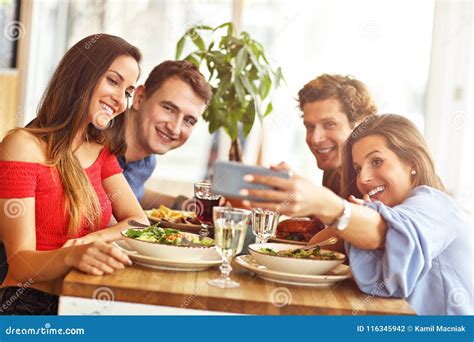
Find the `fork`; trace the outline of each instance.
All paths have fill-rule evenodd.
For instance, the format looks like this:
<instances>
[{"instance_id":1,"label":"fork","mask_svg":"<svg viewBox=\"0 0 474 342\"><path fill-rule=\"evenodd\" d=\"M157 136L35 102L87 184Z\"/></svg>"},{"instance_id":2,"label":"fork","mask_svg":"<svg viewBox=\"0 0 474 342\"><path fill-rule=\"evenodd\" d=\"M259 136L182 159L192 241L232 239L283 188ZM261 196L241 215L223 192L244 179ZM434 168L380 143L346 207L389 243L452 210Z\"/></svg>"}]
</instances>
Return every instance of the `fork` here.
<instances>
[{"instance_id":1,"label":"fork","mask_svg":"<svg viewBox=\"0 0 474 342\"><path fill-rule=\"evenodd\" d=\"M327 239L322 241L322 242L299 248L297 249L302 250L308 250L316 248L325 246L332 245L336 244L338 242L338 238L336 237L331 237Z\"/></svg>"},{"instance_id":2,"label":"fork","mask_svg":"<svg viewBox=\"0 0 474 342\"><path fill-rule=\"evenodd\" d=\"M151 225L141 223L137 221L133 220L129 220L128 223L130 226L140 228L146 228L150 226Z\"/></svg>"}]
</instances>

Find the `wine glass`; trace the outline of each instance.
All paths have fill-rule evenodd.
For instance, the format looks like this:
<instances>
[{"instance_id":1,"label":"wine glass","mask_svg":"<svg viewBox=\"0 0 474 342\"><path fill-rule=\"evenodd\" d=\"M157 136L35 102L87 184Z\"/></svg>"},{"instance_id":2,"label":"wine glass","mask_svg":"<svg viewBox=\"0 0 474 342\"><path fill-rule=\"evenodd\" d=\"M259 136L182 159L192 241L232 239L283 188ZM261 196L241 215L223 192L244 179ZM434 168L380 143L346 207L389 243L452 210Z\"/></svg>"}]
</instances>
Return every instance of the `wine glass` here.
<instances>
[{"instance_id":1,"label":"wine glass","mask_svg":"<svg viewBox=\"0 0 474 342\"><path fill-rule=\"evenodd\" d=\"M269 238L275 236L276 229L279 221L280 213L272 211L259 208L252 208L252 231L256 238L256 243L260 244L262 243L266 243Z\"/></svg>"},{"instance_id":2,"label":"wine glass","mask_svg":"<svg viewBox=\"0 0 474 342\"><path fill-rule=\"evenodd\" d=\"M230 279L230 275L232 268L230 264L232 257L241 252L244 243L247 227L251 222L251 211L242 209L238 209L230 207L214 207L213 211L214 225L214 237L216 249L222 258L222 265L220 266L221 276L220 278L207 281L210 285L222 288L234 288L239 286L239 283Z\"/></svg>"},{"instance_id":3,"label":"wine glass","mask_svg":"<svg viewBox=\"0 0 474 342\"><path fill-rule=\"evenodd\" d=\"M199 183L194 183L195 206L194 207L196 215L201 224L200 236L205 237L209 236L209 226L212 225L213 216L213 207L218 206L220 201L221 195L213 194L211 190L212 183L201 182Z\"/></svg>"}]
</instances>

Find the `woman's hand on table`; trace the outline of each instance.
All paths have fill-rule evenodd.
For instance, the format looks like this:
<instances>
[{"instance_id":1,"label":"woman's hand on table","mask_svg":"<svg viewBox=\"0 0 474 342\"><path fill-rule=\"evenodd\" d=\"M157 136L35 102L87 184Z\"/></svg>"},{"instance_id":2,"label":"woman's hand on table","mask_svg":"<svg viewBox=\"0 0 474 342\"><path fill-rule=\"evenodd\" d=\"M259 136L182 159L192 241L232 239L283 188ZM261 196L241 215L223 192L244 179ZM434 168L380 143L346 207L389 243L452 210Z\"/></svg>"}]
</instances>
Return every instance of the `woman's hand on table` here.
<instances>
[{"instance_id":1,"label":"woman's hand on table","mask_svg":"<svg viewBox=\"0 0 474 342\"><path fill-rule=\"evenodd\" d=\"M82 241L71 242L70 250L65 259L66 265L73 267L85 273L95 275L101 275L113 273L114 271L125 268L125 265L132 265L132 263L128 256L121 251L115 246L110 243L98 240L90 243L82 243Z\"/></svg>"},{"instance_id":2,"label":"woman's hand on table","mask_svg":"<svg viewBox=\"0 0 474 342\"><path fill-rule=\"evenodd\" d=\"M87 244L97 241L104 241L104 237L103 236L102 231L97 231L95 232L94 232L79 238L71 239L67 240L65 244L61 247L67 247L80 245Z\"/></svg>"},{"instance_id":3,"label":"woman's hand on table","mask_svg":"<svg viewBox=\"0 0 474 342\"><path fill-rule=\"evenodd\" d=\"M76 238L74 239L70 239L65 242L62 247L62 248L66 248L69 247L83 244L82 239L80 238Z\"/></svg>"}]
</instances>

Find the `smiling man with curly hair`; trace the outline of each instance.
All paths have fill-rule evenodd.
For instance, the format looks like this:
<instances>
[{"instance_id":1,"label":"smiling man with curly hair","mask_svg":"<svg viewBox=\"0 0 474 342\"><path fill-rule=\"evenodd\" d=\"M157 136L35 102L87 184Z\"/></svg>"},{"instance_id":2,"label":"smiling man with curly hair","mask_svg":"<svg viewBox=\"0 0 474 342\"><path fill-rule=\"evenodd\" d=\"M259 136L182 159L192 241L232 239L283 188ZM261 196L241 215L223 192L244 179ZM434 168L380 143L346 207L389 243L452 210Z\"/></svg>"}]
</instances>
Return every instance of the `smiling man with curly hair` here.
<instances>
[{"instance_id":1,"label":"smiling man with curly hair","mask_svg":"<svg viewBox=\"0 0 474 342\"><path fill-rule=\"evenodd\" d=\"M351 76L344 76L336 74L324 74L307 83L298 93L299 107L303 113L302 117L306 128L306 143L315 157L319 168L324 171L323 178L323 185L329 188L337 194L340 193L340 169L342 162L342 149L343 145L355 126L367 117L376 113L377 109L365 84Z\"/></svg>"}]
</instances>

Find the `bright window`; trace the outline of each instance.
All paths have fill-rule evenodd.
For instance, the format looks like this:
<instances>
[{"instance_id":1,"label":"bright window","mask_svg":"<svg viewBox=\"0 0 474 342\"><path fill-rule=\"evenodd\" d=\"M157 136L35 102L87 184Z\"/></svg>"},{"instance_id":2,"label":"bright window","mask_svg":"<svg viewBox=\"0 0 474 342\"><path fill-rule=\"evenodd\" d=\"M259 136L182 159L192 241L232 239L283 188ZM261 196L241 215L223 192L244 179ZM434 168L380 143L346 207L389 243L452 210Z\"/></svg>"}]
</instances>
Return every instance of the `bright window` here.
<instances>
[{"instance_id":1,"label":"bright window","mask_svg":"<svg viewBox=\"0 0 474 342\"><path fill-rule=\"evenodd\" d=\"M275 111L266 121L264 155L264 164L286 160L299 172L318 181L321 176L314 159L305 143L305 132L295 98L298 92L307 82L323 73L351 74L369 87L380 113L395 113L408 116L423 130L423 104L429 68L434 5L434 1L339 1L246 1L242 15L242 29L250 33L263 44L271 58L282 67L288 85L281 89L276 96Z\"/></svg>"}]
</instances>

